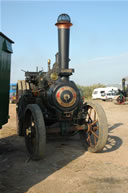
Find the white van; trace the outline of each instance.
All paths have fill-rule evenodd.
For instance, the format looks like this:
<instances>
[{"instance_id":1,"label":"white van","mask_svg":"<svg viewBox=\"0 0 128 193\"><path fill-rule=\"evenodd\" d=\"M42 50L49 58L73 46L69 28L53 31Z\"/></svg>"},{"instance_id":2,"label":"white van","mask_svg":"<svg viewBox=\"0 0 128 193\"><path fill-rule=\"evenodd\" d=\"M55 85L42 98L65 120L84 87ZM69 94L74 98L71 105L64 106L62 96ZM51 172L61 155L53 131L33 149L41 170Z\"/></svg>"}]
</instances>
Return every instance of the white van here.
<instances>
[{"instance_id":1,"label":"white van","mask_svg":"<svg viewBox=\"0 0 128 193\"><path fill-rule=\"evenodd\" d=\"M92 99L104 99L105 92L105 88L98 88L94 89L94 90L92 94Z\"/></svg>"},{"instance_id":2,"label":"white van","mask_svg":"<svg viewBox=\"0 0 128 193\"><path fill-rule=\"evenodd\" d=\"M94 89L93 93L92 94L92 99L103 99L101 100L113 99L113 98L116 94L118 92L118 88L116 87L108 87L104 88L98 88Z\"/></svg>"}]
</instances>

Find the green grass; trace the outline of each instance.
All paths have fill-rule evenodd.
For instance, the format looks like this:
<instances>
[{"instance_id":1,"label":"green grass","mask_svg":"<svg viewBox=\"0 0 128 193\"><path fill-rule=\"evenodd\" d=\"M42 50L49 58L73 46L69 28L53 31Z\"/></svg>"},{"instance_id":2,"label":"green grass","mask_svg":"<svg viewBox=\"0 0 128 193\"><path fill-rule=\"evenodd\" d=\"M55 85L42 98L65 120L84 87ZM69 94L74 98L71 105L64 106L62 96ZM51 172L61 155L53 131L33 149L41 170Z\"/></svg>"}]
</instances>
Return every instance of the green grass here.
<instances>
[{"instance_id":1,"label":"green grass","mask_svg":"<svg viewBox=\"0 0 128 193\"><path fill-rule=\"evenodd\" d=\"M106 86L102 84L98 83L100 84L96 84L89 86L83 86L77 85L79 89L81 89L85 98L88 99L90 99L92 97L92 93L95 88L105 88Z\"/></svg>"}]
</instances>

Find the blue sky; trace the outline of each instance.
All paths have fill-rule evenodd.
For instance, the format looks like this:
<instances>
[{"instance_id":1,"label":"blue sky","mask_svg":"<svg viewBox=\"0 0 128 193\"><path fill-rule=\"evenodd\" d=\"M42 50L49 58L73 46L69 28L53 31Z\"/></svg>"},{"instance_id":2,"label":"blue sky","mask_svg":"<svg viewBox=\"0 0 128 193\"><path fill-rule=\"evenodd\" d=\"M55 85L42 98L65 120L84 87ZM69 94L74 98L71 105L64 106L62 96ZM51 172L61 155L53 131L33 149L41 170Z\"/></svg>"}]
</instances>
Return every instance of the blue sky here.
<instances>
[{"instance_id":1,"label":"blue sky","mask_svg":"<svg viewBox=\"0 0 128 193\"><path fill-rule=\"evenodd\" d=\"M71 78L79 84L82 85L91 85L96 83L111 84L120 83L122 78L128 76L128 1L52 1L5 1L5 0L0 3L1 12L0 30L16 42L13 46L12 64L11 81L15 82L19 79L24 79L24 74L20 69L34 71L37 65L41 69L47 70L47 60L49 57L54 64L54 56L58 49L57 29L55 25L58 15L62 13L66 13L70 15L73 26L71 27L70 42L70 59L71 57L70 67L75 69L75 73Z\"/></svg>"}]
</instances>

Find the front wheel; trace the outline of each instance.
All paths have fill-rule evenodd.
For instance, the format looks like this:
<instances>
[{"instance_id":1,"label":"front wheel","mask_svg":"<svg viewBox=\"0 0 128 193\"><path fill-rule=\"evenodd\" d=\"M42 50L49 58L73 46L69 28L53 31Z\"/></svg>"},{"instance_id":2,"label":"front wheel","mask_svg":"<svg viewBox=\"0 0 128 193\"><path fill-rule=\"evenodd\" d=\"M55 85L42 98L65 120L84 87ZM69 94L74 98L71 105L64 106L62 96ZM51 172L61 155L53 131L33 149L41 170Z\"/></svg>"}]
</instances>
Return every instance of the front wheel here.
<instances>
[{"instance_id":1,"label":"front wheel","mask_svg":"<svg viewBox=\"0 0 128 193\"><path fill-rule=\"evenodd\" d=\"M102 150L106 144L108 135L108 128L107 119L105 113L103 109L99 104L95 104L95 103L89 101L86 105L85 105L83 110L85 111L86 115L85 124L87 129L82 131L80 131L80 136L84 146L87 148L89 152L94 152L92 153L98 152Z\"/></svg>"},{"instance_id":2,"label":"front wheel","mask_svg":"<svg viewBox=\"0 0 128 193\"><path fill-rule=\"evenodd\" d=\"M27 149L32 159L35 160L41 159L44 155L45 151L46 139L46 134L45 125L43 117L43 115L39 106L35 104L30 104L26 107L25 114L25 121L24 125L25 133L25 140Z\"/></svg>"}]
</instances>

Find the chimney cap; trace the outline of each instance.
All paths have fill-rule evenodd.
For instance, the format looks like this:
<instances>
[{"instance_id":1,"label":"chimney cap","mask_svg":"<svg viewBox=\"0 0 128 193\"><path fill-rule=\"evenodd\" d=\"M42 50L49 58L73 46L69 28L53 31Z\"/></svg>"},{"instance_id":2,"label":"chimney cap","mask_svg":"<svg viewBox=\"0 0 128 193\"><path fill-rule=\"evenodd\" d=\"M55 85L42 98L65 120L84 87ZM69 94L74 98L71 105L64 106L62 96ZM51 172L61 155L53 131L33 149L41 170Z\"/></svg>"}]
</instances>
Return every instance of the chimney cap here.
<instances>
[{"instance_id":1,"label":"chimney cap","mask_svg":"<svg viewBox=\"0 0 128 193\"><path fill-rule=\"evenodd\" d=\"M58 16L57 23L70 23L71 21L70 16L67 14L63 14L65 13L61 14Z\"/></svg>"}]
</instances>

